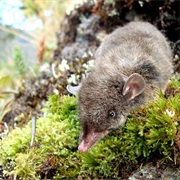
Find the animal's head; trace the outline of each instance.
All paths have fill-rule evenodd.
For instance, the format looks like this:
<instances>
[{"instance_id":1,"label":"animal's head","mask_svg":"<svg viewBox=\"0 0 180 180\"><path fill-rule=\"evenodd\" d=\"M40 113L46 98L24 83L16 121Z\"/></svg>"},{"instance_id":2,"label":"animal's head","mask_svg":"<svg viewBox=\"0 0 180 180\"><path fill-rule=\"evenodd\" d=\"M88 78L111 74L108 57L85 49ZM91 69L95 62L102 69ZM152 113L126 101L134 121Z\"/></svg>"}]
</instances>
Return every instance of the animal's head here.
<instances>
[{"instance_id":1,"label":"animal's head","mask_svg":"<svg viewBox=\"0 0 180 180\"><path fill-rule=\"evenodd\" d=\"M111 129L115 129L124 124L126 120L126 117L130 111L132 106L131 102L140 94L144 91L145 87L145 82L142 76L134 72L125 82L120 76L113 78L97 80L94 74L90 74L83 82L80 86L73 87L69 85L67 87L68 91L74 94L79 94L79 106L80 110L79 115L80 121L82 128L80 139L80 144L78 148L81 152L85 152L99 139L106 135Z\"/></svg>"}]
</instances>

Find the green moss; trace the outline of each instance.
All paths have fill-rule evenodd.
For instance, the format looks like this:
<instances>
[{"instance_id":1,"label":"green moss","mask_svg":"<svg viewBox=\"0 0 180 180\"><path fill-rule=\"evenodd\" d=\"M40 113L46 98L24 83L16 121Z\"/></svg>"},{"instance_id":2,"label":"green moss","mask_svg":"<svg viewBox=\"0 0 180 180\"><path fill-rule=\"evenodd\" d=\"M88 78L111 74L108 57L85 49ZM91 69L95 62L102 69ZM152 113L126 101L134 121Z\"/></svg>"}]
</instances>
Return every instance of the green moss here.
<instances>
[{"instance_id":1,"label":"green moss","mask_svg":"<svg viewBox=\"0 0 180 180\"><path fill-rule=\"evenodd\" d=\"M39 172L43 172L45 168L53 168L48 163L47 167L43 167L43 164L47 162L51 157L55 158L53 166L59 171L62 177L71 177L71 169L75 169L76 160L79 164L79 161L76 157L76 148L78 144L79 127L79 123L77 120L77 107L76 109L77 99L74 97L64 96L63 98L59 98L56 94L50 97L48 102L49 108L43 110L44 112L48 110L47 116L38 119L36 125L36 131L35 146L30 150L31 126L31 122L28 123L26 127L21 129L17 128L11 132L8 136L3 138L3 139L0 143L1 147L0 152L3 156L0 160L0 165L1 163L4 167L7 162L12 166L12 171L8 172L26 179L31 179L39 177Z\"/></svg>"},{"instance_id":2,"label":"green moss","mask_svg":"<svg viewBox=\"0 0 180 180\"><path fill-rule=\"evenodd\" d=\"M142 108L137 112L132 113L132 115L127 121L125 132L125 134L122 138L124 148L121 150L129 157L130 154L130 159L136 159L140 156L148 157L151 153L157 151L161 154L170 159L172 155L173 149L174 140L177 132L177 128L179 124L179 117L180 113L179 108L180 104L179 99L180 99L180 95L177 94L176 96L165 99L163 95L160 92L159 98L152 102L150 102L147 106ZM128 151L128 154L125 152Z\"/></svg>"},{"instance_id":3,"label":"green moss","mask_svg":"<svg viewBox=\"0 0 180 180\"><path fill-rule=\"evenodd\" d=\"M35 143L34 147L30 149L31 123L27 124L23 129L17 128L8 134L10 135L3 138L0 143L0 154L2 154L0 161L6 173L13 174L16 176L26 179L58 178L56 179L64 178L68 179L80 177L87 178L114 178L121 177L120 171L126 165L131 164L137 164L139 159L145 159L150 158L155 154L159 154L160 157L166 160L175 161L178 150L174 143L178 133L180 117L180 98L178 81L173 79L168 88L173 89L170 96L169 95L166 99L162 93L160 93L158 98L147 105L142 107L137 111L132 112L128 118L126 125L120 128L118 132L112 132L98 143L86 153L81 153L77 152L78 141L80 128L78 120L77 103L77 98L68 96L60 97L56 95L50 96L47 105L48 107L43 109L45 115L37 120L37 125Z\"/></svg>"}]
</instances>

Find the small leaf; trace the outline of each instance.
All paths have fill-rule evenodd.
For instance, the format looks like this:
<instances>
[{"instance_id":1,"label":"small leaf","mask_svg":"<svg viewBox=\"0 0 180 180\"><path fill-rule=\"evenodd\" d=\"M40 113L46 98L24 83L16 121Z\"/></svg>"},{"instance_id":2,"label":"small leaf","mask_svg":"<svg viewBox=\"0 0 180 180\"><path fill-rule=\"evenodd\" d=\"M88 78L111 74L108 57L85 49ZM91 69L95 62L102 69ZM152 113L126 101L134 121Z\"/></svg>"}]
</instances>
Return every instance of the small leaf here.
<instances>
[{"instance_id":1,"label":"small leaf","mask_svg":"<svg viewBox=\"0 0 180 180\"><path fill-rule=\"evenodd\" d=\"M7 75L8 76L4 76L0 78L0 92L2 89L3 88L10 85L12 82L12 78L11 77Z\"/></svg>"}]
</instances>

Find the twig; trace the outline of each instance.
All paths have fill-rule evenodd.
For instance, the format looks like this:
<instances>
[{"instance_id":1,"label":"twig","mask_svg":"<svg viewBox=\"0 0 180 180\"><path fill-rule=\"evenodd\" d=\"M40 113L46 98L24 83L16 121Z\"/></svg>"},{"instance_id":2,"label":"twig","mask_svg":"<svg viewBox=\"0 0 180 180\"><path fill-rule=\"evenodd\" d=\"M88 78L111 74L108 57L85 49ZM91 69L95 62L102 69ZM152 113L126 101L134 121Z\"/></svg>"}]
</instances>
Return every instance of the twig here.
<instances>
[{"instance_id":1,"label":"twig","mask_svg":"<svg viewBox=\"0 0 180 180\"><path fill-rule=\"evenodd\" d=\"M33 147L35 139L36 131L36 121L35 117L32 117L32 125L31 138L30 147Z\"/></svg>"},{"instance_id":2,"label":"twig","mask_svg":"<svg viewBox=\"0 0 180 180\"><path fill-rule=\"evenodd\" d=\"M1 94L18 94L19 92L15 90L13 90L9 89L11 90L2 91Z\"/></svg>"}]
</instances>

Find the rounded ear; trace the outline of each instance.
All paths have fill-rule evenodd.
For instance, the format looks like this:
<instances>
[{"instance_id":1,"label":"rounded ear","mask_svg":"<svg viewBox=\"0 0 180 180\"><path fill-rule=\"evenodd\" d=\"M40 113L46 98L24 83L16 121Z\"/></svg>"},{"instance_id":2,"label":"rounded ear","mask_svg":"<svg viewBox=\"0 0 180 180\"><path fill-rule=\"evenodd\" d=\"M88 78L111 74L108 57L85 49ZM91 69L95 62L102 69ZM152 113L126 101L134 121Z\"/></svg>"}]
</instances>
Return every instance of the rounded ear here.
<instances>
[{"instance_id":1,"label":"rounded ear","mask_svg":"<svg viewBox=\"0 0 180 180\"><path fill-rule=\"evenodd\" d=\"M79 92L79 90L81 86L82 85L76 86L67 85L66 87L67 91L71 93L72 94L77 95Z\"/></svg>"},{"instance_id":2,"label":"rounded ear","mask_svg":"<svg viewBox=\"0 0 180 180\"><path fill-rule=\"evenodd\" d=\"M126 82L123 88L123 95L124 95L130 92L131 96L130 98L131 100L133 99L137 96L143 92L146 86L146 84L143 77L139 74L137 73L135 73L131 75Z\"/></svg>"}]
</instances>

